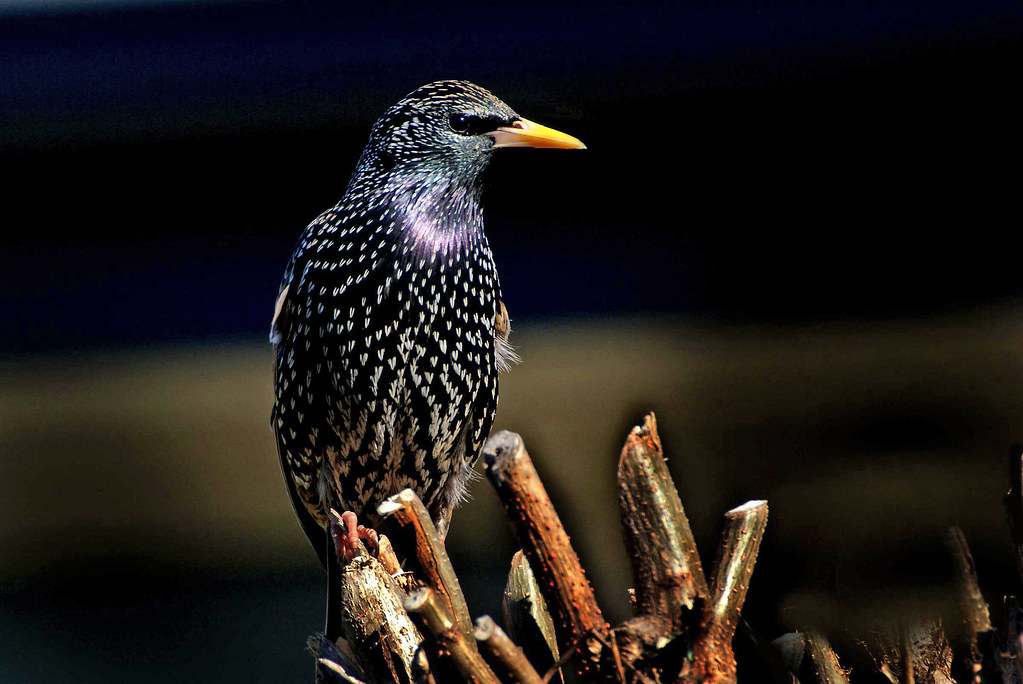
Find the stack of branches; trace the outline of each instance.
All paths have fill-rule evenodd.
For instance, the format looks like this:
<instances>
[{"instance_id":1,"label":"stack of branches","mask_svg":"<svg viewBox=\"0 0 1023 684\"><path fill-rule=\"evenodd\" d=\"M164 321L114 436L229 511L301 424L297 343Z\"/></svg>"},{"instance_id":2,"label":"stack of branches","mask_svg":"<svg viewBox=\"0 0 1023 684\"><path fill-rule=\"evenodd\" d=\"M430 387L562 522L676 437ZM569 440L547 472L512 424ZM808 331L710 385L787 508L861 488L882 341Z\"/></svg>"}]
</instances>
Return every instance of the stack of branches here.
<instances>
[{"instance_id":1,"label":"stack of branches","mask_svg":"<svg viewBox=\"0 0 1023 684\"><path fill-rule=\"evenodd\" d=\"M386 534L375 557L361 551L343 570L342 606L345 641L316 643L318 681L354 684L456 682L522 684L560 681L643 683L734 681L737 673L732 643L767 520L766 501L751 501L728 512L712 573L705 575L686 514L666 466L652 413L628 435L619 461L618 482L622 524L634 577L634 617L613 628L604 618L587 577L519 435L508 432L495 433L483 448L487 475L499 495L521 551L514 555L504 595L504 630L486 614L472 623L456 576L431 520L416 495L408 489L387 500L379 509ZM405 559L405 571L398 565L397 555Z\"/></svg>"},{"instance_id":2,"label":"stack of branches","mask_svg":"<svg viewBox=\"0 0 1023 684\"><path fill-rule=\"evenodd\" d=\"M786 654L792 682L798 682L798 677L823 684L846 684L860 675L878 674L891 684L953 684L957 682L1023 684L1023 607L1017 597L1006 595L1001 612L1001 624L992 618L992 612L981 591L977 568L965 536L960 528L953 526L946 530L945 541L955 569L960 625L945 626L940 618L924 616L881 627L873 643L861 642L874 665L872 674L842 667L839 657L825 636L814 630L789 635L775 642ZM1009 452L1009 489L1004 500L1019 578L1023 579L1023 449L1016 444Z\"/></svg>"},{"instance_id":3,"label":"stack of branches","mask_svg":"<svg viewBox=\"0 0 1023 684\"><path fill-rule=\"evenodd\" d=\"M521 550L514 555L503 598L504 630L486 614L472 622L455 573L424 506L410 489L388 499L379 509L386 532L375 556L362 550L343 570L344 638L333 644L322 638L310 644L317 655L317 682L356 684L443 684L450 682L529 684L566 681L659 684L670 682L735 682L736 666L732 643L767 520L766 501L751 501L728 512L711 577L705 575L689 523L665 463L653 414L628 434L619 462L618 481L621 519L634 577L633 618L613 627L606 622L575 551L518 435L504 431L491 436L484 449L487 476L497 491ZM843 666L826 635L813 629L790 633L766 644L749 628L745 629L760 657L754 679L784 683L846 684L851 681L888 681L894 684L952 684L956 682L1023 684L1023 608L1014 596L1005 598L1002 626L996 626L981 591L974 561L962 530L951 526L945 539L956 569L962 638L951 638L940 618L925 616L879 627L869 640L857 638L873 666L855 672ZM1023 455L1017 445L1010 454L1010 490L1004 499L1019 572L1023 580ZM406 559L404 571L396 556Z\"/></svg>"}]
</instances>

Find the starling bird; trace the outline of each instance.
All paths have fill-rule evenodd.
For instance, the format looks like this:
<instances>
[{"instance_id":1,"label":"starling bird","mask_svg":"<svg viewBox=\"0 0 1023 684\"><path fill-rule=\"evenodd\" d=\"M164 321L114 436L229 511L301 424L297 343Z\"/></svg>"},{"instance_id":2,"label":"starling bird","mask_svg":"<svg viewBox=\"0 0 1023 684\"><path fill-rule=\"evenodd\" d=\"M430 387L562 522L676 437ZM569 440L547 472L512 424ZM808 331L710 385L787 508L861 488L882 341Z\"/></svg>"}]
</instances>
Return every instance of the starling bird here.
<instances>
[{"instance_id":1,"label":"starling bird","mask_svg":"<svg viewBox=\"0 0 1023 684\"><path fill-rule=\"evenodd\" d=\"M392 107L376 122L342 200L307 226L285 271L270 332L275 349L275 403L271 419L291 500L308 537L331 575L338 564L329 533L328 509L344 510L350 544L358 534L353 513L373 525L376 508L385 498L409 487L418 494L443 536L493 422L498 396L498 374L513 356L507 341L509 324L491 251L483 231L480 176L495 149L502 147L584 148L578 139L523 119L488 91L469 82L449 80L421 86ZM328 606L328 637L333 631Z\"/></svg>"}]
</instances>

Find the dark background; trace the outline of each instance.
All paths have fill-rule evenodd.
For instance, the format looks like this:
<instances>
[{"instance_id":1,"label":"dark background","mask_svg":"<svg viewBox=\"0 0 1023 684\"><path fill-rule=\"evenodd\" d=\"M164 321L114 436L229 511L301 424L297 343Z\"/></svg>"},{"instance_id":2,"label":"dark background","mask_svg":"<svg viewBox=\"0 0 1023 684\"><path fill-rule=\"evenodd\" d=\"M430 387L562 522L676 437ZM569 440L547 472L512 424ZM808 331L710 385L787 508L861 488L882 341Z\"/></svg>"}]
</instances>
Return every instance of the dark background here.
<instances>
[{"instance_id":1,"label":"dark background","mask_svg":"<svg viewBox=\"0 0 1023 684\"><path fill-rule=\"evenodd\" d=\"M81 681L122 679L303 681L310 673L301 640L319 626L321 578L287 511L268 428L270 350L263 344L282 268L303 225L339 199L374 118L412 88L438 78L468 78L489 88L523 115L581 137L587 152L513 151L497 155L486 181L488 232L526 363L503 384L501 426L521 431L546 457L550 485L576 526L590 519L585 505L612 510L613 457L628 426L653 407L668 441L691 447L698 464L672 463L709 563L721 512L751 497L770 499L774 518L747 613L774 637L817 601L836 601L805 620L842 616L842 597L882 586L922 586L925 605L947 579L936 530L954 518L978 541L992 593L1015 591L998 510L1004 454L1021 429L1018 216L1018 92L1023 15L1019 3L514 3L492 8L458 3L139 2L0 3L0 162L3 166L0 305L0 474L7 507L0 542L1 681L48 681L70 671ZM486 559L458 547L455 560L486 570L465 579L473 612L494 611L512 541L494 541ZM624 615L622 556L617 548L602 590L615 618ZM588 537L618 547L614 520ZM598 577L606 549L583 551ZM483 483L472 505L497 512ZM597 429L598 459L579 445ZM480 547L467 521L463 549Z\"/></svg>"}]
</instances>

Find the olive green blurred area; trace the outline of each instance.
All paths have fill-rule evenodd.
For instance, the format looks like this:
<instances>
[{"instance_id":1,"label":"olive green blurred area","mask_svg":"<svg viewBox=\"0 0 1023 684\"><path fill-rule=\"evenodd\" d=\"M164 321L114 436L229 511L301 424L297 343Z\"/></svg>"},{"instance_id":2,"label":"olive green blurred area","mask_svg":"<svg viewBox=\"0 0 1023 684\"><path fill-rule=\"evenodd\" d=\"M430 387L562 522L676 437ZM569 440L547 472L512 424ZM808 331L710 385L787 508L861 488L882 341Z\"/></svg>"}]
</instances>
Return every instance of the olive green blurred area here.
<instances>
[{"instance_id":1,"label":"olive green blurred area","mask_svg":"<svg viewBox=\"0 0 1023 684\"><path fill-rule=\"evenodd\" d=\"M524 361L503 377L497 428L519 431L544 478L611 620L627 617L630 578L619 527L614 473L619 450L630 426L655 410L665 451L707 565L711 564L724 511L755 497L770 503L768 532L747 603L746 618L771 638L795 624L864 625L907 610L944 610L953 597L940 535L953 522L966 531L989 602L1016 588L1001 500L1006 487L1006 454L1023 429L1023 309L1003 307L935 317L777 326L727 325L673 318L531 321L517 323L512 336ZM5 635L0 681L108 681L143 676L148 681L214 680L307 681L312 670L304 639L321 627L325 579L289 508L268 423L271 402L270 349L256 343L154 348L130 352L0 358L0 632ZM482 477L455 516L448 544L474 614L499 613L505 571L515 547L493 491Z\"/></svg>"}]
</instances>

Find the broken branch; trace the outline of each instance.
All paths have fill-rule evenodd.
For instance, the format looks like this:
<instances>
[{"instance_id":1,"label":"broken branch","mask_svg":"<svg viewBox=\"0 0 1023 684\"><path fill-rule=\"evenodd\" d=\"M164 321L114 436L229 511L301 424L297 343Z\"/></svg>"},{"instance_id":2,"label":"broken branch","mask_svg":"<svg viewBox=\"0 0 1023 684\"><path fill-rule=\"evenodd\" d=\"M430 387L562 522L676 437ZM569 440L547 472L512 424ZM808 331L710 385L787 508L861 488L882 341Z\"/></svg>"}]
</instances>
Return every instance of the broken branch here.
<instances>
[{"instance_id":1,"label":"broken branch","mask_svg":"<svg viewBox=\"0 0 1023 684\"><path fill-rule=\"evenodd\" d=\"M593 634L607 632L607 626L578 557L518 434L502 431L490 436L484 447L486 471L502 502L516 538L528 560L554 621L560 650L564 653L572 651L580 640L585 640L580 671L583 675L597 668L602 647Z\"/></svg>"},{"instance_id":2,"label":"broken branch","mask_svg":"<svg viewBox=\"0 0 1023 684\"><path fill-rule=\"evenodd\" d=\"M542 684L542 679L526 658L523 652L489 616L485 615L477 619L474 634L480 651L495 673L504 684Z\"/></svg>"},{"instance_id":3,"label":"broken branch","mask_svg":"<svg viewBox=\"0 0 1023 684\"><path fill-rule=\"evenodd\" d=\"M474 641L470 641L450 614L443 602L431 588L423 587L409 595L404 604L405 609L424 633L429 635L428 641L432 645L431 656L452 666L466 682L473 684L501 684L497 678L487 665L477 649Z\"/></svg>"},{"instance_id":4,"label":"broken branch","mask_svg":"<svg viewBox=\"0 0 1023 684\"><path fill-rule=\"evenodd\" d=\"M634 614L639 615L653 615L667 622L672 632L681 631L683 609L692 609L696 600L709 598L709 592L693 533L665 461L656 427L655 415L651 413L645 417L643 425L634 427L626 440L618 465L619 500L625 540L631 561L636 589Z\"/></svg>"},{"instance_id":5,"label":"broken branch","mask_svg":"<svg viewBox=\"0 0 1023 684\"><path fill-rule=\"evenodd\" d=\"M387 527L393 544L400 548L420 581L434 590L465 635L472 636L472 625L468 609L455 572L434 524L418 496L410 489L406 489L388 499L378 507L378 514Z\"/></svg>"}]
</instances>

